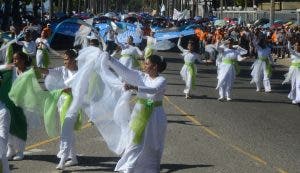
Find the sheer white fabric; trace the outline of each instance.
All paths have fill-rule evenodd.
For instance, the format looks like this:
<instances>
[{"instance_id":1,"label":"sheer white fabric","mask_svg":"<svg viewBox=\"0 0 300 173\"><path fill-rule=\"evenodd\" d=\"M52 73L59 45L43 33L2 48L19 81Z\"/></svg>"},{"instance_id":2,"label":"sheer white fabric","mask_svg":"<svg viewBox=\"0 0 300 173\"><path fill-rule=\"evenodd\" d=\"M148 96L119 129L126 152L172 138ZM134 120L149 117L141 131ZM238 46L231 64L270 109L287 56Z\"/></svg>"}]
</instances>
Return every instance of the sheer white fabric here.
<instances>
[{"instance_id":1,"label":"sheer white fabric","mask_svg":"<svg viewBox=\"0 0 300 173\"><path fill-rule=\"evenodd\" d=\"M108 53L97 50L90 47L82 51L78 58L81 61L79 70L72 82L73 101L67 115L62 132L62 138L64 153L68 154L73 137L71 131L75 120L74 113L80 108L84 108L86 113L94 123L106 142L110 150L122 156L117 165L116 170L121 171L146 172L151 170L158 171L164 144L164 140L167 121L162 106L155 107L144 133L144 137L142 143L138 145L134 145L132 141L134 134L129 125L130 121L135 117L142 107L142 105L138 103L135 105L133 111L130 110L130 105L131 92L123 92L123 84L120 80L110 69L110 66L125 81L132 85L138 86L137 98L151 99L155 101L162 101L166 86L166 82L162 75L152 80L148 75L138 71L128 69L116 60L108 61Z\"/></svg>"},{"instance_id":2,"label":"sheer white fabric","mask_svg":"<svg viewBox=\"0 0 300 173\"><path fill-rule=\"evenodd\" d=\"M79 29L75 34L75 40L73 45L75 46L80 45L82 45L83 49L84 48L88 46L88 39L87 37L90 33L92 29L92 28L87 26L81 25Z\"/></svg>"},{"instance_id":3,"label":"sheer white fabric","mask_svg":"<svg viewBox=\"0 0 300 173\"><path fill-rule=\"evenodd\" d=\"M69 84L71 82L75 75L77 71L72 71L63 66L59 67L58 67L51 69L49 69L49 72L45 79L45 85L47 89L51 91L51 90L67 88Z\"/></svg>"}]
</instances>

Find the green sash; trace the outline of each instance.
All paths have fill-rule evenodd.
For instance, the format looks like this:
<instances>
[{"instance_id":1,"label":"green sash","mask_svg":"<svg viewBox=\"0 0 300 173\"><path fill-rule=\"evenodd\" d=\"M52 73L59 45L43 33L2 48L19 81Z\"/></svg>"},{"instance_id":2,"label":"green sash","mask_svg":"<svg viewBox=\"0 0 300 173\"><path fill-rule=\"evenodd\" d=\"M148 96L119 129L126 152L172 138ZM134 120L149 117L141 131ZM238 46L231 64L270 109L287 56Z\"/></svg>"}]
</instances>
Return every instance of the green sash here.
<instances>
[{"instance_id":1,"label":"green sash","mask_svg":"<svg viewBox=\"0 0 300 173\"><path fill-rule=\"evenodd\" d=\"M54 137L59 135L57 124L58 120L57 119L57 104L59 99L62 94L67 94L62 91L62 89L50 91L44 91L39 84L36 75L37 75L32 68L17 78L11 88L9 95L10 99L17 105L30 110L33 110L40 114L44 119L45 128L47 133L50 137ZM63 109L61 113L63 118L61 121L63 124L64 118L72 100L72 96L68 96L63 105ZM80 129L82 122L82 116L80 115L77 122L76 121L75 129Z\"/></svg>"},{"instance_id":2,"label":"green sash","mask_svg":"<svg viewBox=\"0 0 300 173\"><path fill-rule=\"evenodd\" d=\"M222 62L225 64L229 64L234 65L236 73L237 76L240 72L240 67L237 61L238 60L232 59L225 58L227 59L223 59Z\"/></svg>"},{"instance_id":3,"label":"green sash","mask_svg":"<svg viewBox=\"0 0 300 173\"><path fill-rule=\"evenodd\" d=\"M259 57L259 60L265 62L266 64L266 69L268 77L270 77L272 73L272 67L270 63L268 58L266 57Z\"/></svg>"},{"instance_id":4,"label":"green sash","mask_svg":"<svg viewBox=\"0 0 300 173\"><path fill-rule=\"evenodd\" d=\"M291 67L295 68L299 68L300 70L300 62L295 62L291 64Z\"/></svg>"},{"instance_id":5,"label":"green sash","mask_svg":"<svg viewBox=\"0 0 300 173\"><path fill-rule=\"evenodd\" d=\"M43 59L43 64L45 68L49 68L48 67L50 63L49 54L47 49L43 49L42 51Z\"/></svg>"},{"instance_id":6,"label":"green sash","mask_svg":"<svg viewBox=\"0 0 300 173\"><path fill-rule=\"evenodd\" d=\"M128 54L123 54L122 57L127 58L132 58L133 62L133 67L138 67L136 68L140 67L140 64L136 57L132 55Z\"/></svg>"},{"instance_id":7,"label":"green sash","mask_svg":"<svg viewBox=\"0 0 300 173\"><path fill-rule=\"evenodd\" d=\"M10 134L11 134L25 141L27 140L27 123L26 118L23 111L20 107L17 107L9 97L8 93L10 92L12 86L13 80L12 82L13 71L11 70L0 71L3 77L3 80L0 86L0 99L6 106L10 112L11 119L10 128Z\"/></svg>"},{"instance_id":8,"label":"green sash","mask_svg":"<svg viewBox=\"0 0 300 173\"><path fill-rule=\"evenodd\" d=\"M195 64L191 62L185 62L185 65L188 66L188 69L191 76L192 82L192 88L196 87L195 86L196 80L196 71Z\"/></svg>"},{"instance_id":9,"label":"green sash","mask_svg":"<svg viewBox=\"0 0 300 173\"><path fill-rule=\"evenodd\" d=\"M147 45L145 49L145 55L144 56L145 60L149 58L154 52L154 50L155 49L151 48L151 45Z\"/></svg>"},{"instance_id":10,"label":"green sash","mask_svg":"<svg viewBox=\"0 0 300 173\"><path fill-rule=\"evenodd\" d=\"M143 134L146 127L153 111L154 107L157 107L162 106L162 101L155 101L148 99L142 99L140 98L136 101L141 104L142 104L142 106L141 110L135 117L130 124L130 128L134 131L135 135L133 141L136 144L140 144L143 138Z\"/></svg>"},{"instance_id":11,"label":"green sash","mask_svg":"<svg viewBox=\"0 0 300 173\"><path fill-rule=\"evenodd\" d=\"M62 127L64 123L65 117L70 106L72 102L73 97L72 96L72 95L68 93L62 92L62 96L64 96L66 98L62 106L62 108L60 112L60 121L61 127ZM79 130L81 129L83 116L82 117L82 112L81 110L78 112L79 116L78 115L77 120L74 127L75 130Z\"/></svg>"}]
</instances>

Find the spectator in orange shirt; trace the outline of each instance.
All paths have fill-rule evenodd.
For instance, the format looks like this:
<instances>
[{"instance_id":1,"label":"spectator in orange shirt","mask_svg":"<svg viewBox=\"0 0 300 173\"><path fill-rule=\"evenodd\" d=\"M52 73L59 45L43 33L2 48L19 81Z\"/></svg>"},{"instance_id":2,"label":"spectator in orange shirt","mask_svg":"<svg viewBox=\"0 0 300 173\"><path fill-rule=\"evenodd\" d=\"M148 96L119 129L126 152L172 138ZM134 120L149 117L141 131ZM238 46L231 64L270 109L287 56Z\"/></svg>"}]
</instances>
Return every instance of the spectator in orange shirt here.
<instances>
[{"instance_id":1,"label":"spectator in orange shirt","mask_svg":"<svg viewBox=\"0 0 300 173\"><path fill-rule=\"evenodd\" d=\"M208 34L208 33L205 28L204 31L199 28L198 27L195 31L195 33L199 40L199 53L201 54L205 52L205 41Z\"/></svg>"},{"instance_id":2,"label":"spectator in orange shirt","mask_svg":"<svg viewBox=\"0 0 300 173\"><path fill-rule=\"evenodd\" d=\"M41 31L44 32L46 34L46 38L49 38L51 34L51 32L52 32L50 27L52 26L48 23L47 26Z\"/></svg>"}]
</instances>

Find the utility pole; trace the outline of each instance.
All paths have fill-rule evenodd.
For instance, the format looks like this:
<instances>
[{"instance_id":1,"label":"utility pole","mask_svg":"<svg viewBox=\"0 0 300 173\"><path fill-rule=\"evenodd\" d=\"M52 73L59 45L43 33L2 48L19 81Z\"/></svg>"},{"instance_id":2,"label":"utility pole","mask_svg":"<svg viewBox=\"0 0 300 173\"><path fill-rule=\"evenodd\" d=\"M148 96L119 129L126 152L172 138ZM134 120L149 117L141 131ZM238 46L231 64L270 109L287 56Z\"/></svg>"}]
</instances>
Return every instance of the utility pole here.
<instances>
[{"instance_id":1,"label":"utility pole","mask_svg":"<svg viewBox=\"0 0 300 173\"><path fill-rule=\"evenodd\" d=\"M270 2L271 5L270 10L270 24L272 25L274 23L275 9L275 2L276 1L272 0Z\"/></svg>"}]
</instances>

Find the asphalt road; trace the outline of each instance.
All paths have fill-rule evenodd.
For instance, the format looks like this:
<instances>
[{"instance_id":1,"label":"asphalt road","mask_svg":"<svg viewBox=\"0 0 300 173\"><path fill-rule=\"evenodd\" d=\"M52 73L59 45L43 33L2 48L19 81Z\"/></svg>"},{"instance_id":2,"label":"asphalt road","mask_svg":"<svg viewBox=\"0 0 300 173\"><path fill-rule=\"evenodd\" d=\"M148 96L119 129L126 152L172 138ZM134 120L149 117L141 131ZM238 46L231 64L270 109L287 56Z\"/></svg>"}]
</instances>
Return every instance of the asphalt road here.
<instances>
[{"instance_id":1,"label":"asphalt road","mask_svg":"<svg viewBox=\"0 0 300 173\"><path fill-rule=\"evenodd\" d=\"M283 74L287 71L286 67L277 65L271 81L273 91L267 94L263 92L256 92L255 87L250 85L250 62L243 62L241 74L235 82L232 94L232 101L228 102L217 101L218 93L215 89L217 83L215 66L202 64L198 65L197 86L193 93L193 98L186 100L182 92L185 85L178 74L184 62L178 53L160 52L167 59L168 65L167 70L162 74L168 79L168 86L164 102L164 107L167 114L168 124L165 148L161 164L161 172L168 173L174 172L185 173L300 173L300 107L292 104L288 99L289 85L282 86ZM80 165L68 168L64 172L112 172L119 157L109 151L95 127L87 123L81 131L77 132L77 141L76 145ZM10 161L11 170L15 173L63 172L54 169L58 162L57 155L59 138L48 139L44 131L30 130L28 139L25 159L21 161ZM61 60L55 59L53 65L62 64Z\"/></svg>"}]
</instances>

